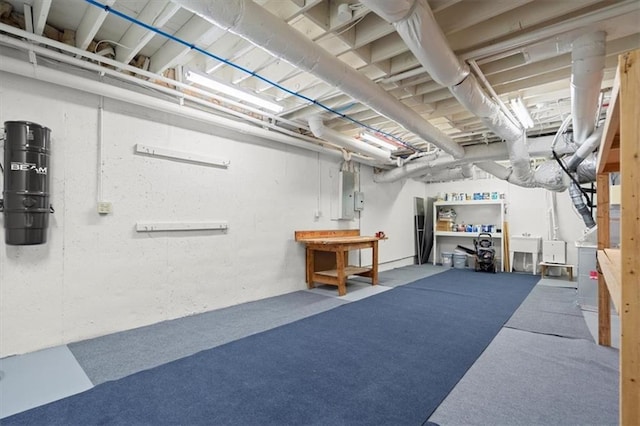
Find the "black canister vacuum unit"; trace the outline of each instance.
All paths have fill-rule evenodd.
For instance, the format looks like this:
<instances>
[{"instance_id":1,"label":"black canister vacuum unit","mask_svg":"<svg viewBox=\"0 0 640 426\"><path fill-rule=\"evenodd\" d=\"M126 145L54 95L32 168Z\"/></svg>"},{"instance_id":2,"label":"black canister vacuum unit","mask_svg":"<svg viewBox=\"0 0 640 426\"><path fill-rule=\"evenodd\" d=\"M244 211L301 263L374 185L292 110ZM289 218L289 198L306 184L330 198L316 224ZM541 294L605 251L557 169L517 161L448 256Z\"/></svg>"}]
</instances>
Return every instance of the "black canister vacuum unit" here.
<instances>
[{"instance_id":1,"label":"black canister vacuum unit","mask_svg":"<svg viewBox=\"0 0 640 426\"><path fill-rule=\"evenodd\" d=\"M46 242L49 215L53 210L49 203L49 183L50 129L35 123L23 121L6 121L4 125L4 173L3 200L0 200L0 211L4 211L5 242L9 245L29 245L42 244Z\"/></svg>"}]
</instances>

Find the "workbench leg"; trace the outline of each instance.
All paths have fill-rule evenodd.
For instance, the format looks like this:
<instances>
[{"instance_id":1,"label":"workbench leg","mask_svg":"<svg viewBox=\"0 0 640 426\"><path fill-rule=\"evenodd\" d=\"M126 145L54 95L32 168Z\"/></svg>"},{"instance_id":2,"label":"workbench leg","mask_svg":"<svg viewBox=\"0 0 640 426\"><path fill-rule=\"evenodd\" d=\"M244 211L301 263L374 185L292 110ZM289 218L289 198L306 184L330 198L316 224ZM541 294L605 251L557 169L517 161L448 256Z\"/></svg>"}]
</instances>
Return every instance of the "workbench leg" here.
<instances>
[{"instance_id":1,"label":"workbench leg","mask_svg":"<svg viewBox=\"0 0 640 426\"><path fill-rule=\"evenodd\" d=\"M371 273L372 285L377 285L378 283L378 241L373 241L372 250L373 251L372 256L372 271Z\"/></svg>"},{"instance_id":2,"label":"workbench leg","mask_svg":"<svg viewBox=\"0 0 640 426\"><path fill-rule=\"evenodd\" d=\"M316 288L313 282L314 262L314 258L315 254L313 250L307 247L306 252L306 280L308 289Z\"/></svg>"},{"instance_id":3,"label":"workbench leg","mask_svg":"<svg viewBox=\"0 0 640 426\"><path fill-rule=\"evenodd\" d=\"M570 281L573 281L573 266L571 266L567 268L568 270Z\"/></svg>"},{"instance_id":4,"label":"workbench leg","mask_svg":"<svg viewBox=\"0 0 640 426\"><path fill-rule=\"evenodd\" d=\"M345 264L345 259L344 252L338 251L336 253L336 264L338 284L338 296L342 296L346 295L346 287Z\"/></svg>"}]
</instances>

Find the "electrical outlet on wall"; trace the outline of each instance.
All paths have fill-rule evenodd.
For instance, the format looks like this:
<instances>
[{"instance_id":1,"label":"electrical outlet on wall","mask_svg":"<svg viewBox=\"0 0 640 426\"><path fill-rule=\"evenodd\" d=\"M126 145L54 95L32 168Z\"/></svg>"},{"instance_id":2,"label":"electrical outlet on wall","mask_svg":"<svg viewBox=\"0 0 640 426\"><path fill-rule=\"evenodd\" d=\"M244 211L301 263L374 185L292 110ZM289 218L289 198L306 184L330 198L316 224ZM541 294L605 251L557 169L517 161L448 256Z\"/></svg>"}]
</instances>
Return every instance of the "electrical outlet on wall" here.
<instances>
[{"instance_id":1,"label":"electrical outlet on wall","mask_svg":"<svg viewBox=\"0 0 640 426\"><path fill-rule=\"evenodd\" d=\"M99 214L104 215L112 213L112 206L111 202L103 201L101 201L97 203L97 210Z\"/></svg>"}]
</instances>

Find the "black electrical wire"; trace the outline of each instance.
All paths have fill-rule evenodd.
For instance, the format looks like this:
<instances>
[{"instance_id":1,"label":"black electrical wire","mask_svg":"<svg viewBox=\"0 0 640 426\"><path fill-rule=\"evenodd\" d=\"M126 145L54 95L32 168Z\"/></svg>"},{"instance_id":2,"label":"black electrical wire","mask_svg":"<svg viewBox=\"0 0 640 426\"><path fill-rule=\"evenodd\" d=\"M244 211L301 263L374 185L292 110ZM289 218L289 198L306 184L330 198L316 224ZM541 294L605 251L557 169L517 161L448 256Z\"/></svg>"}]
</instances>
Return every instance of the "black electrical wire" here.
<instances>
[{"instance_id":1,"label":"black electrical wire","mask_svg":"<svg viewBox=\"0 0 640 426\"><path fill-rule=\"evenodd\" d=\"M592 208L593 206L592 202L587 193L581 186L577 179L573 175L566 167L556 152L552 148L552 153L554 158L558 163L562 169L577 186L580 191L585 198L589 207Z\"/></svg>"}]
</instances>

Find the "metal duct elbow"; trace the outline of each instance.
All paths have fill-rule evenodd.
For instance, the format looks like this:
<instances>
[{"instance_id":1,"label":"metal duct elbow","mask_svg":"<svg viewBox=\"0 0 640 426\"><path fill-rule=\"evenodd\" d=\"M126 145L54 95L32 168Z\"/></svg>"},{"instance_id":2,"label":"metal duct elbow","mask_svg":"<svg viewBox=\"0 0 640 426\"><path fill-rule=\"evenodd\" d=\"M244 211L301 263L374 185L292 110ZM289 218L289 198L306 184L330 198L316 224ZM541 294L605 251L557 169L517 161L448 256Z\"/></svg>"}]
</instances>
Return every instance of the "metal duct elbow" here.
<instances>
[{"instance_id":1,"label":"metal duct elbow","mask_svg":"<svg viewBox=\"0 0 640 426\"><path fill-rule=\"evenodd\" d=\"M390 164L392 160L388 151L384 150L346 136L340 133L326 127L320 116L314 116L308 119L309 128L315 136L342 147L368 156L379 162L386 164Z\"/></svg>"},{"instance_id":2,"label":"metal duct elbow","mask_svg":"<svg viewBox=\"0 0 640 426\"><path fill-rule=\"evenodd\" d=\"M560 166L557 161L553 160L551 161L546 161L538 166L534 173L536 182L538 182L540 187L556 192L561 192L567 189L569 182L569 178L562 168Z\"/></svg>"},{"instance_id":3,"label":"metal duct elbow","mask_svg":"<svg viewBox=\"0 0 640 426\"><path fill-rule=\"evenodd\" d=\"M580 37L573 42L572 49L571 103L571 108L573 119L573 133L574 141L580 145L593 131L595 127L599 96L604 72L606 49L606 32L600 31Z\"/></svg>"},{"instance_id":4,"label":"metal duct elbow","mask_svg":"<svg viewBox=\"0 0 640 426\"><path fill-rule=\"evenodd\" d=\"M597 175L597 157L594 152L582 162L576 169L577 179L580 183L586 183L595 182Z\"/></svg>"},{"instance_id":5,"label":"metal duct elbow","mask_svg":"<svg viewBox=\"0 0 640 426\"><path fill-rule=\"evenodd\" d=\"M596 224L588 208L583 201L582 194L577 184L572 182L569 188L569 193L572 201L578 212L582 217L585 224L588 228L593 228Z\"/></svg>"},{"instance_id":6,"label":"metal duct elbow","mask_svg":"<svg viewBox=\"0 0 640 426\"><path fill-rule=\"evenodd\" d=\"M587 138L578 148L574 154L567 161L567 169L570 171L575 171L578 167L595 149L599 147L602 138L603 128L604 127L600 127Z\"/></svg>"}]
</instances>

